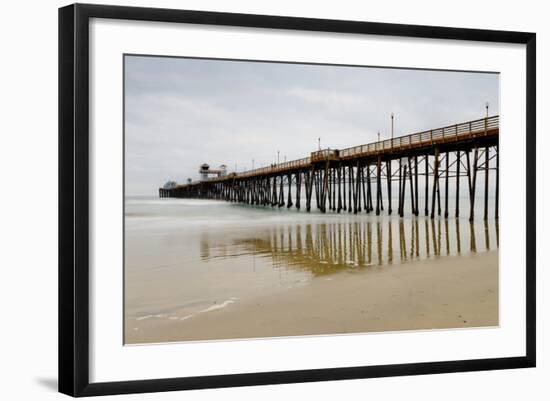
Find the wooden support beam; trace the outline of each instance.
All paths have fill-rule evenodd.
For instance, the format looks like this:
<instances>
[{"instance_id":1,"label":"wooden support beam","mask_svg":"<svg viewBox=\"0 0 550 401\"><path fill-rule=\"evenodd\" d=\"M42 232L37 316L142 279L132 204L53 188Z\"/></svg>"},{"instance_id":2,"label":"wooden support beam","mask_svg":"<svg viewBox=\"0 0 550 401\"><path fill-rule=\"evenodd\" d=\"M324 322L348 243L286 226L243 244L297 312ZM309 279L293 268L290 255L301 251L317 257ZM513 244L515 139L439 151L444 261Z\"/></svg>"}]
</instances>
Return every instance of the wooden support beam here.
<instances>
[{"instance_id":1,"label":"wooden support beam","mask_svg":"<svg viewBox=\"0 0 550 401\"><path fill-rule=\"evenodd\" d=\"M262 205L267 206L269 206L271 202L271 197L272 193L271 188L271 177L267 176L268 177L264 177L262 185Z\"/></svg>"},{"instance_id":2,"label":"wooden support beam","mask_svg":"<svg viewBox=\"0 0 550 401\"><path fill-rule=\"evenodd\" d=\"M320 189L319 176L321 172L319 170L315 170L313 173L313 183L315 191L315 196L316 206L318 210L320 205L319 201L320 197L319 198ZM313 199L313 194L312 197Z\"/></svg>"},{"instance_id":3,"label":"wooden support beam","mask_svg":"<svg viewBox=\"0 0 550 401\"><path fill-rule=\"evenodd\" d=\"M495 195L495 219L497 219L497 231L498 233L498 229L499 207L499 148L498 144L495 148L496 154L496 164ZM498 239L497 241L497 246L498 244Z\"/></svg>"},{"instance_id":4,"label":"wooden support beam","mask_svg":"<svg viewBox=\"0 0 550 401\"><path fill-rule=\"evenodd\" d=\"M273 176L273 189L271 202L271 206L274 207L276 205L277 201L277 176Z\"/></svg>"},{"instance_id":5,"label":"wooden support beam","mask_svg":"<svg viewBox=\"0 0 550 401\"><path fill-rule=\"evenodd\" d=\"M435 215L435 206L437 191L438 184L439 166L439 151L438 147L435 148L434 159L433 184L432 187L432 202L431 219L433 219Z\"/></svg>"},{"instance_id":6,"label":"wooden support beam","mask_svg":"<svg viewBox=\"0 0 550 401\"><path fill-rule=\"evenodd\" d=\"M403 219L399 221L399 225L400 253L400 259L402 260L406 260L406 239L404 229ZM401 211L399 211L399 215L401 216ZM402 195L402 193L400 193L400 198Z\"/></svg>"},{"instance_id":7,"label":"wooden support beam","mask_svg":"<svg viewBox=\"0 0 550 401\"><path fill-rule=\"evenodd\" d=\"M326 163L323 182L322 196L321 203L321 210L324 214L326 211L326 201L328 188L329 162L328 160Z\"/></svg>"},{"instance_id":8,"label":"wooden support beam","mask_svg":"<svg viewBox=\"0 0 550 401\"><path fill-rule=\"evenodd\" d=\"M484 152L485 156L484 165L484 170L485 174L484 181L485 186L484 201L484 220L488 220L488 204L489 182L489 147L485 147L485 151Z\"/></svg>"},{"instance_id":9,"label":"wooden support beam","mask_svg":"<svg viewBox=\"0 0 550 401\"><path fill-rule=\"evenodd\" d=\"M455 192L456 190L455 198L456 196L455 205L455 217L458 218L459 216L459 210L460 188L460 176L461 154L459 149L456 153L456 185Z\"/></svg>"},{"instance_id":10,"label":"wooden support beam","mask_svg":"<svg viewBox=\"0 0 550 401\"><path fill-rule=\"evenodd\" d=\"M371 170L370 165L371 164L367 163L367 212L370 213L373 209L372 195L371 176Z\"/></svg>"},{"instance_id":11,"label":"wooden support beam","mask_svg":"<svg viewBox=\"0 0 550 401\"><path fill-rule=\"evenodd\" d=\"M378 193L380 200L380 210L383 211L384 211L383 193L382 186L382 178L380 175L380 186L378 192ZM380 173L382 174L383 169L381 164Z\"/></svg>"},{"instance_id":12,"label":"wooden support beam","mask_svg":"<svg viewBox=\"0 0 550 401\"><path fill-rule=\"evenodd\" d=\"M428 190L429 186L429 154L426 154L425 157L425 216L428 216L428 210L429 194Z\"/></svg>"},{"instance_id":13,"label":"wooden support beam","mask_svg":"<svg viewBox=\"0 0 550 401\"><path fill-rule=\"evenodd\" d=\"M475 206L475 194L476 186L477 172L478 148L476 147L474 151L474 156L473 160L472 173L471 190L470 197L470 215L469 219L472 223L474 219L475 210L474 212Z\"/></svg>"},{"instance_id":14,"label":"wooden support beam","mask_svg":"<svg viewBox=\"0 0 550 401\"><path fill-rule=\"evenodd\" d=\"M401 156L398 161L398 180L399 184L398 201L398 213L401 217L402 213L402 203L401 205L402 199L402 161Z\"/></svg>"},{"instance_id":15,"label":"wooden support beam","mask_svg":"<svg viewBox=\"0 0 550 401\"><path fill-rule=\"evenodd\" d=\"M336 211L337 207L337 184L338 186L337 179L337 168L336 164L332 167L333 187L333 199L332 206L333 206L332 210L335 211Z\"/></svg>"},{"instance_id":16,"label":"wooden support beam","mask_svg":"<svg viewBox=\"0 0 550 401\"><path fill-rule=\"evenodd\" d=\"M334 191L333 184L333 171L332 166L329 166L328 171L328 188L327 186L328 210L332 210L333 204L333 189Z\"/></svg>"},{"instance_id":17,"label":"wooden support beam","mask_svg":"<svg viewBox=\"0 0 550 401\"><path fill-rule=\"evenodd\" d=\"M348 166L348 177L349 181L348 186L348 196L349 200L348 209L348 213L352 213L352 206L353 200L352 196L353 184L353 168L350 164L350 166Z\"/></svg>"},{"instance_id":18,"label":"wooden support beam","mask_svg":"<svg viewBox=\"0 0 550 401\"><path fill-rule=\"evenodd\" d=\"M437 182L437 186L436 190L437 196L438 214L438 216L441 216L441 203L440 188L439 175L438 173ZM441 165L441 162L442 161L438 160L438 169Z\"/></svg>"},{"instance_id":19,"label":"wooden support beam","mask_svg":"<svg viewBox=\"0 0 550 401\"><path fill-rule=\"evenodd\" d=\"M356 179L355 186L356 184L355 197L355 202L354 213L361 212L361 178L360 163L358 160L356 170Z\"/></svg>"},{"instance_id":20,"label":"wooden support beam","mask_svg":"<svg viewBox=\"0 0 550 401\"><path fill-rule=\"evenodd\" d=\"M353 189L352 193L353 201L353 213L356 214L357 214L357 177L355 174L358 172L354 172L352 175L354 176L353 183Z\"/></svg>"},{"instance_id":21,"label":"wooden support beam","mask_svg":"<svg viewBox=\"0 0 550 401\"><path fill-rule=\"evenodd\" d=\"M305 172L306 176L306 211L310 213L311 207L311 201L313 189L314 174L314 169L313 165L311 169L309 172Z\"/></svg>"},{"instance_id":22,"label":"wooden support beam","mask_svg":"<svg viewBox=\"0 0 550 401\"><path fill-rule=\"evenodd\" d=\"M377 162L377 169L376 173L377 185L376 206L376 215L380 215L380 211L381 209L380 205L381 201L381 158L379 155Z\"/></svg>"},{"instance_id":23,"label":"wooden support beam","mask_svg":"<svg viewBox=\"0 0 550 401\"><path fill-rule=\"evenodd\" d=\"M293 205L293 203L291 195L292 191L291 192L292 184L292 177L290 173L287 175L288 189L287 204L287 208L291 208Z\"/></svg>"},{"instance_id":24,"label":"wooden support beam","mask_svg":"<svg viewBox=\"0 0 550 401\"><path fill-rule=\"evenodd\" d=\"M392 215L392 191L391 184L392 180L391 173L391 165L392 161L387 159L386 164L387 185L388 206L388 215Z\"/></svg>"},{"instance_id":25,"label":"wooden support beam","mask_svg":"<svg viewBox=\"0 0 550 401\"><path fill-rule=\"evenodd\" d=\"M445 204L444 217L448 219L448 208L449 180L449 152L446 152L445 159L446 168L445 173L445 198L444 200Z\"/></svg>"},{"instance_id":26,"label":"wooden support beam","mask_svg":"<svg viewBox=\"0 0 550 401\"><path fill-rule=\"evenodd\" d=\"M309 212L310 210L309 192L310 190L310 171L306 170L304 173L305 194L306 198L305 197L306 205L306 211Z\"/></svg>"},{"instance_id":27,"label":"wooden support beam","mask_svg":"<svg viewBox=\"0 0 550 401\"><path fill-rule=\"evenodd\" d=\"M414 155L415 175L415 213L414 211L415 216L418 216L419 212L418 189L418 157Z\"/></svg>"},{"instance_id":28,"label":"wooden support beam","mask_svg":"<svg viewBox=\"0 0 550 401\"><path fill-rule=\"evenodd\" d=\"M343 208L341 208L345 211L347 210L346 205L346 170L345 166L342 166L342 176L343 202Z\"/></svg>"},{"instance_id":29,"label":"wooden support beam","mask_svg":"<svg viewBox=\"0 0 550 401\"><path fill-rule=\"evenodd\" d=\"M321 187L320 180L320 175L322 174L322 170L314 171L315 196L316 194L316 204L318 211L320 208L320 192L321 190L320 185Z\"/></svg>"},{"instance_id":30,"label":"wooden support beam","mask_svg":"<svg viewBox=\"0 0 550 401\"><path fill-rule=\"evenodd\" d=\"M364 167L362 167L361 170L361 181L363 201L364 210L367 212L368 212L367 205L367 200L365 188L365 182Z\"/></svg>"},{"instance_id":31,"label":"wooden support beam","mask_svg":"<svg viewBox=\"0 0 550 401\"><path fill-rule=\"evenodd\" d=\"M265 190L264 188L265 194L265 203L264 203L267 207L271 202L271 194L272 196L271 189L271 178L268 176L265 181Z\"/></svg>"},{"instance_id":32,"label":"wooden support beam","mask_svg":"<svg viewBox=\"0 0 550 401\"><path fill-rule=\"evenodd\" d=\"M299 170L299 172L297 172L295 176L296 184L296 208L299 210L301 206L300 204L301 198L301 188L302 174Z\"/></svg>"},{"instance_id":33,"label":"wooden support beam","mask_svg":"<svg viewBox=\"0 0 550 401\"><path fill-rule=\"evenodd\" d=\"M341 191L342 183L341 165L338 165L337 170L338 191L338 202L337 211L339 214L342 209L342 195Z\"/></svg>"},{"instance_id":34,"label":"wooden support beam","mask_svg":"<svg viewBox=\"0 0 550 401\"><path fill-rule=\"evenodd\" d=\"M468 149L466 152L465 150L466 160L466 170L468 181L468 190L469 198L471 198L472 190L471 171L470 152Z\"/></svg>"}]
</instances>

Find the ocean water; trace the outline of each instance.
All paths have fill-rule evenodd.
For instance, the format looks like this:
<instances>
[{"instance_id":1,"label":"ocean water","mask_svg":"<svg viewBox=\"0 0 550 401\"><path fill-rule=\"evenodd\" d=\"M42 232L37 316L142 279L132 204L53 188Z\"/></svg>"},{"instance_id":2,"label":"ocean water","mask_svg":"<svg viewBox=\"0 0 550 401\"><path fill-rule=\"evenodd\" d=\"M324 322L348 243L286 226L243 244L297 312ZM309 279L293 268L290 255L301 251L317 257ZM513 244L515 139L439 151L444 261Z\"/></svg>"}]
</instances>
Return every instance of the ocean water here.
<instances>
[{"instance_id":1,"label":"ocean water","mask_svg":"<svg viewBox=\"0 0 550 401\"><path fill-rule=\"evenodd\" d=\"M307 285L311 280L324 279L340 272L390 270L393 266L430 259L465 256L498 249L498 221L493 218L494 212L490 207L488 221L482 219L482 199L477 200L476 219L471 225L468 220L469 208L466 198L461 200L461 217L454 219L454 198L449 213L452 217L447 219L437 216L434 220L422 215L424 201L420 199L422 216L411 216L409 204L405 205L405 218L396 215L396 203L392 215L388 217L386 209L378 217L373 213L319 213L314 207L310 213L295 208L250 206L222 201L190 199L162 199L151 197L128 197L125 202L125 316L128 330L134 321L146 319L170 319L176 310L180 320L185 319L265 294Z\"/></svg>"}]
</instances>

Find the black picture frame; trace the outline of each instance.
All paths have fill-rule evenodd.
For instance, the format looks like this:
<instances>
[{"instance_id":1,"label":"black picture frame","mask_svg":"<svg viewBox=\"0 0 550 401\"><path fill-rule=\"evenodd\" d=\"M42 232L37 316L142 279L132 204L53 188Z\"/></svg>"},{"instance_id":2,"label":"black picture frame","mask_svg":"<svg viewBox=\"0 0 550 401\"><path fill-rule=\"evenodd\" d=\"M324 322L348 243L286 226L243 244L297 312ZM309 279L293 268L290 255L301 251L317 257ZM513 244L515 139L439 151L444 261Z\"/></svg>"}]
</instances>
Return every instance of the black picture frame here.
<instances>
[{"instance_id":1,"label":"black picture frame","mask_svg":"<svg viewBox=\"0 0 550 401\"><path fill-rule=\"evenodd\" d=\"M395 376L534 367L536 362L536 317L535 312L536 250L536 158L536 37L534 33L408 25L351 21L164 9L78 4L59 8L59 279L59 391L72 396L87 396L227 387ZM89 383L89 221L89 115L89 70L89 22L91 18L149 21L212 25L394 36L525 44L526 48L526 253L526 352L524 356L488 359L441 361L387 365L237 374L113 382Z\"/></svg>"}]
</instances>

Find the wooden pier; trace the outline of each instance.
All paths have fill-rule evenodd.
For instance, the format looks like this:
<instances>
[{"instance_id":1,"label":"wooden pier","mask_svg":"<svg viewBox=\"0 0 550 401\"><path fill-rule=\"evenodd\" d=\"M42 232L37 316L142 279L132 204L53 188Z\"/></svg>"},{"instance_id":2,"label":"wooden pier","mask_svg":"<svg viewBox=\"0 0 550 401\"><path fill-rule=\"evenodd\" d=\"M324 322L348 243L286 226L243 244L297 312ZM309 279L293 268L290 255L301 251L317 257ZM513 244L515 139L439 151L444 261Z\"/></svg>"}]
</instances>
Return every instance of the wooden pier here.
<instances>
[{"instance_id":1,"label":"wooden pier","mask_svg":"<svg viewBox=\"0 0 550 401\"><path fill-rule=\"evenodd\" d=\"M406 212L417 215L421 213L432 218L443 213L445 218L452 214L449 193L450 180L455 179L454 217L459 217L460 197L460 177L467 177L470 209L469 218L473 221L474 217L478 171L484 172L484 197L483 218L488 220L489 184L490 171L494 171L494 217L498 218L499 167L498 158L499 115L344 149L325 149L313 152L309 157L242 172L176 186L172 188L159 188L159 197L216 199L253 205L305 208L309 212L314 204L321 212L374 213L378 215L384 211L391 215L397 205L396 211L402 218ZM424 180L424 205L419 204L419 178ZM393 181L398 183L397 199L392 198ZM444 187L443 195L440 187Z\"/></svg>"}]
</instances>

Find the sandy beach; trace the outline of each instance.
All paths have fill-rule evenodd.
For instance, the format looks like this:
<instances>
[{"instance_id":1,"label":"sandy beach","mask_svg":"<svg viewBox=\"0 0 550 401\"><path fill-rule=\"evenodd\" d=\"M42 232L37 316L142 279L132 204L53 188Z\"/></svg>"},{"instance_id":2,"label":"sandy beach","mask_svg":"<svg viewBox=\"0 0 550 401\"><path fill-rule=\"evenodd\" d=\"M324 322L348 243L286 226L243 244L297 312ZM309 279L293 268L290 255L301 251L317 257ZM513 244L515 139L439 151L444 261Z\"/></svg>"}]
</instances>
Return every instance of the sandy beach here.
<instances>
[{"instance_id":1,"label":"sandy beach","mask_svg":"<svg viewBox=\"0 0 550 401\"><path fill-rule=\"evenodd\" d=\"M163 342L331 334L386 331L494 326L498 325L498 251L490 251L479 254L439 258L384 267L370 266L355 270L351 269L313 279L303 286L244 300L233 298L220 303L215 302L209 307L196 314L187 315L176 309L170 313L139 320L131 317L126 320L126 344Z\"/></svg>"}]
</instances>

